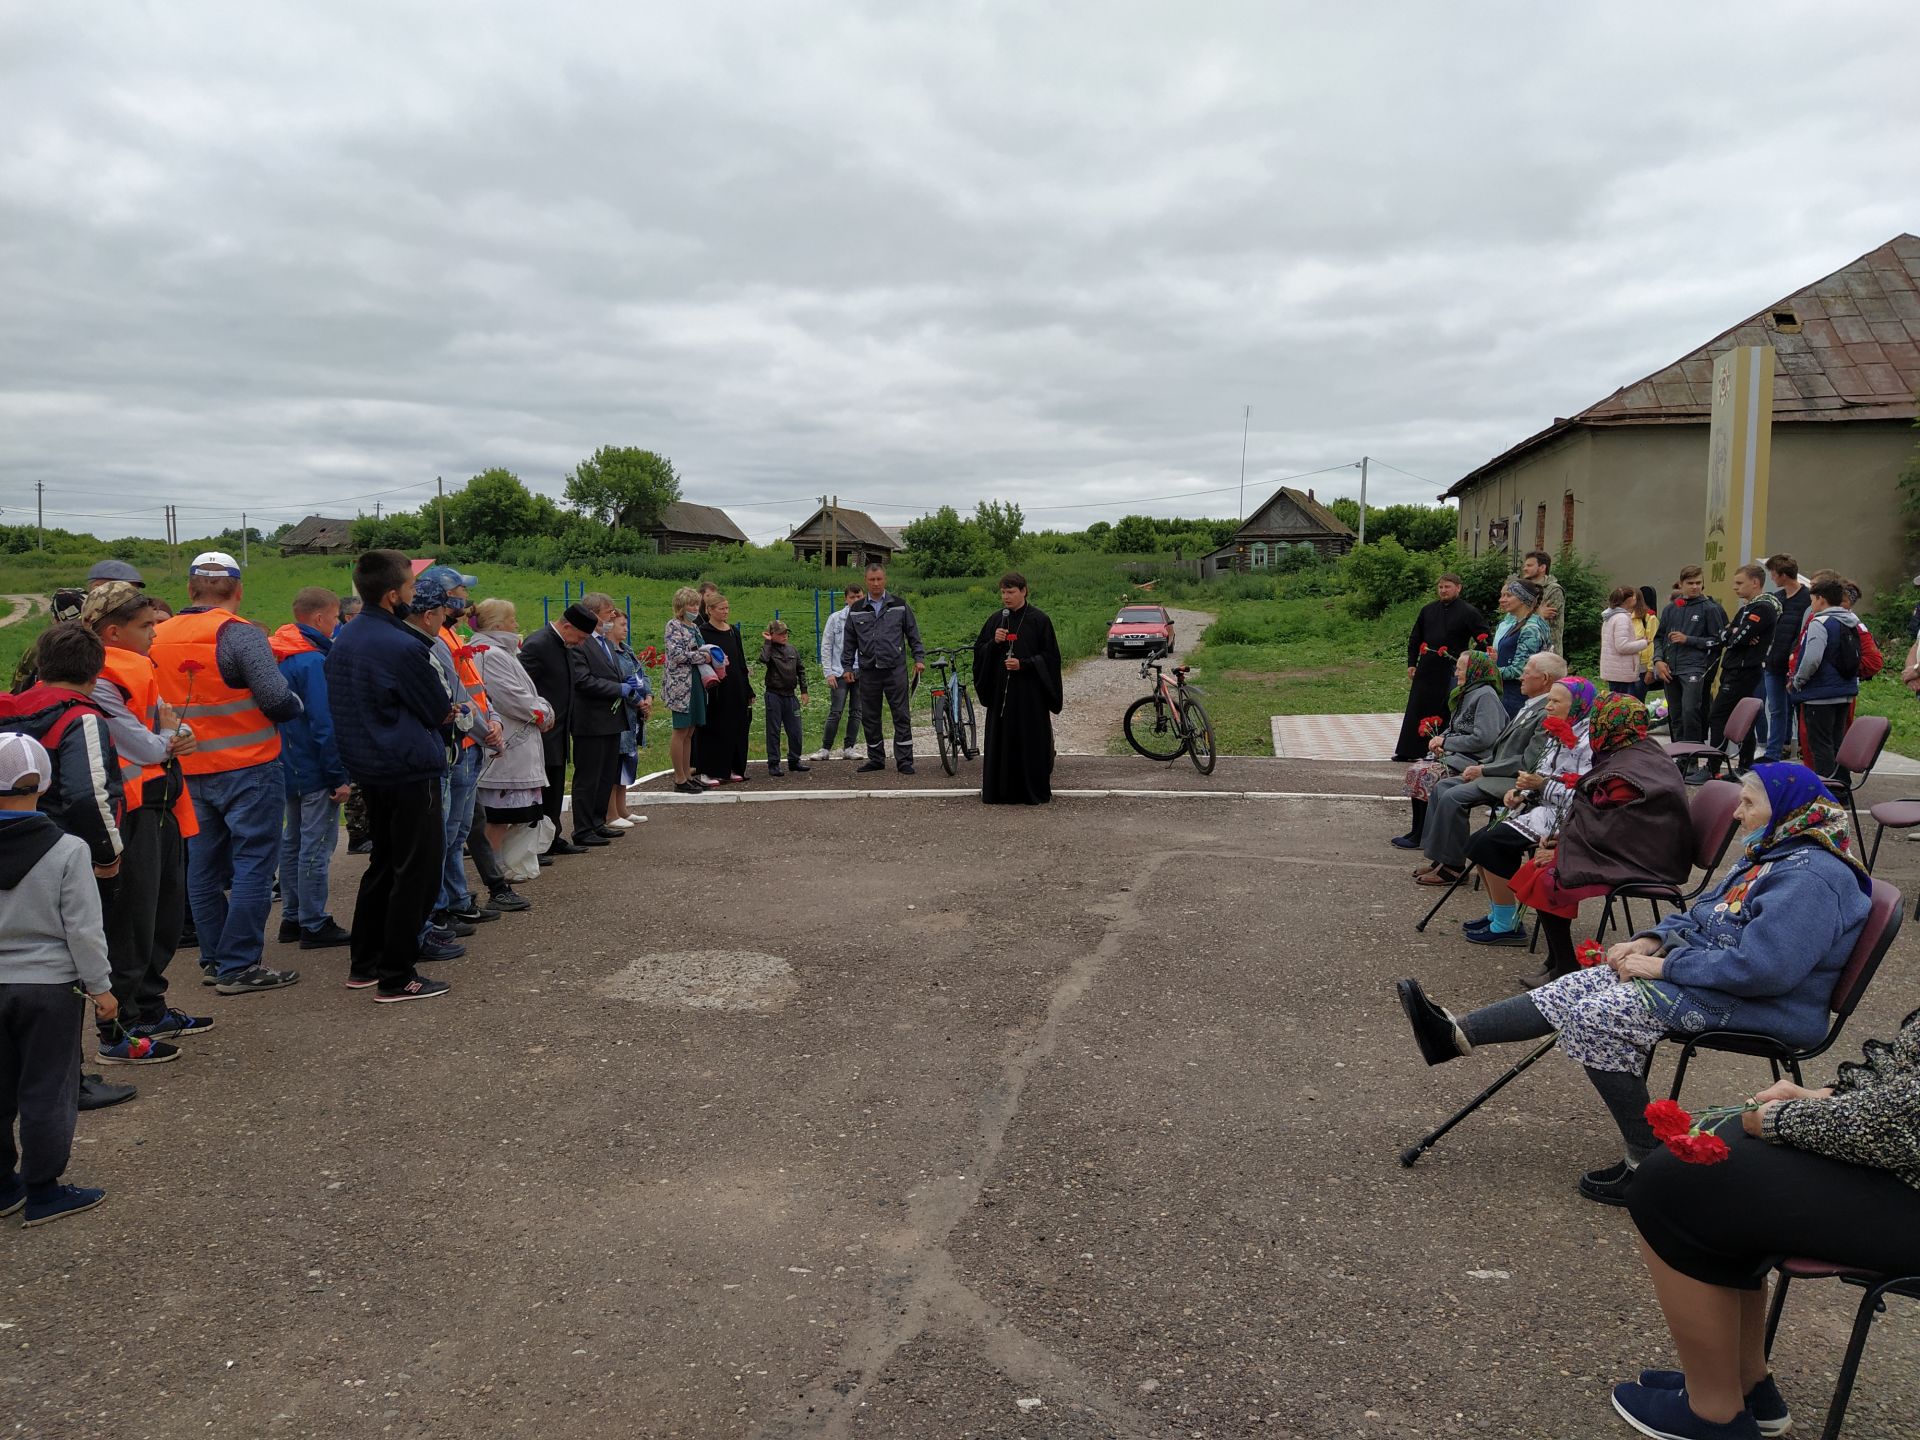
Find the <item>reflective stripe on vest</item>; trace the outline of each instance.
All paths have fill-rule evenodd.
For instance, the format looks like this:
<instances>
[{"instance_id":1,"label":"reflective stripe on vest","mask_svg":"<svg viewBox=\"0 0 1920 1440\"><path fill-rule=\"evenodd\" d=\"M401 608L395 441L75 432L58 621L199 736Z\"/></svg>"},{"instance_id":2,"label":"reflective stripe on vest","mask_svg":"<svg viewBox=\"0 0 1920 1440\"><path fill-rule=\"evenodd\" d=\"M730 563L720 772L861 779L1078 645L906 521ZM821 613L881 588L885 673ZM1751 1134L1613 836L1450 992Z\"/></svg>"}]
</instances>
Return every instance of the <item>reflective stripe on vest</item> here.
<instances>
[{"instance_id":1,"label":"reflective stripe on vest","mask_svg":"<svg viewBox=\"0 0 1920 1440\"><path fill-rule=\"evenodd\" d=\"M190 725L198 738L197 750L181 758L182 768L189 776L238 770L276 760L282 751L278 727L266 718L249 691L229 686L220 676L216 654L219 633L227 624L244 623L230 612L217 609L174 616L157 626L151 654L161 695ZM180 669L187 661L196 663L199 669L189 675Z\"/></svg>"},{"instance_id":2,"label":"reflective stripe on vest","mask_svg":"<svg viewBox=\"0 0 1920 1440\"><path fill-rule=\"evenodd\" d=\"M440 637L453 657L456 673L461 683L470 693L473 702L481 713L490 714L490 704L475 661L461 658L462 644L450 626L442 626ZM479 741L470 733L462 738L462 749L473 746Z\"/></svg>"},{"instance_id":3,"label":"reflective stripe on vest","mask_svg":"<svg viewBox=\"0 0 1920 1440\"><path fill-rule=\"evenodd\" d=\"M124 696L129 712L152 732L158 730L159 691L155 669L150 658L128 649L107 647L102 671ZM165 773L161 765L143 765L122 755L119 759L120 776L129 811L140 806L143 785Z\"/></svg>"}]
</instances>

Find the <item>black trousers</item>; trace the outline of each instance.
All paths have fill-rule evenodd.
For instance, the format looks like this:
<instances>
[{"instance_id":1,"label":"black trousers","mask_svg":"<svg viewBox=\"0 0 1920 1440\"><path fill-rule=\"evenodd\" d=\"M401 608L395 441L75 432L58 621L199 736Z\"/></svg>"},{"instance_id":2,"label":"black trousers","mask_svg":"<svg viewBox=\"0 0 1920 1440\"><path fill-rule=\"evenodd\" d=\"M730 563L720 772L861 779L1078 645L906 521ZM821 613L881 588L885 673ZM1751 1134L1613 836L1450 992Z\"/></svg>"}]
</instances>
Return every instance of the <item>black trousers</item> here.
<instances>
[{"instance_id":1,"label":"black trousers","mask_svg":"<svg viewBox=\"0 0 1920 1440\"><path fill-rule=\"evenodd\" d=\"M84 1000L75 995L73 983L0 984L0 1174L12 1174L17 1167L29 1190L54 1184L67 1168L77 1121ZM14 1136L16 1118L20 1129L17 1148Z\"/></svg>"},{"instance_id":2,"label":"black trousers","mask_svg":"<svg viewBox=\"0 0 1920 1440\"><path fill-rule=\"evenodd\" d=\"M1673 740L1698 743L1705 741L1712 694L1712 672L1685 674L1676 672L1664 686L1669 706L1669 731Z\"/></svg>"},{"instance_id":3,"label":"black trousers","mask_svg":"<svg viewBox=\"0 0 1920 1440\"><path fill-rule=\"evenodd\" d=\"M1836 702L1801 704L1800 711L1805 730L1807 754L1804 758L1807 765L1826 782L1835 774L1838 751L1850 726L1852 704L1847 699Z\"/></svg>"},{"instance_id":4,"label":"black trousers","mask_svg":"<svg viewBox=\"0 0 1920 1440\"><path fill-rule=\"evenodd\" d=\"M178 822L168 807L143 804L128 812L121 826L123 849L120 873L112 879L99 881L113 988L120 1010L117 1025L127 1028L159 1021L166 1014L166 971L174 955L186 913L185 858ZM101 1025L102 1035L114 1035L114 1025Z\"/></svg>"},{"instance_id":5,"label":"black trousers","mask_svg":"<svg viewBox=\"0 0 1920 1440\"><path fill-rule=\"evenodd\" d=\"M1731 1148L1728 1160L1712 1165L1687 1164L1661 1148L1640 1166L1627 1193L1631 1217L1652 1250L1676 1270L1706 1284L1739 1289L1758 1289L1777 1255L1802 1256L1880 1272L1912 1274L1920 1270L1920 1193L1889 1171L1845 1162L1750 1137L1730 1122L1718 1131Z\"/></svg>"},{"instance_id":6,"label":"black trousers","mask_svg":"<svg viewBox=\"0 0 1920 1440\"><path fill-rule=\"evenodd\" d=\"M416 977L420 937L439 895L446 840L441 810L443 777L392 785L363 785L372 851L358 891L352 926L351 969L354 976L377 979L382 993L396 993Z\"/></svg>"},{"instance_id":7,"label":"black trousers","mask_svg":"<svg viewBox=\"0 0 1920 1440\"><path fill-rule=\"evenodd\" d=\"M486 815L481 792L476 789L474 801L474 812L469 830L466 851L468 856L473 862L482 882L491 894L509 887L496 854L485 833Z\"/></svg>"},{"instance_id":8,"label":"black trousers","mask_svg":"<svg viewBox=\"0 0 1920 1440\"><path fill-rule=\"evenodd\" d=\"M896 763L909 764L914 760L909 699L910 667L905 663L886 670L862 669L856 673L857 696L860 708L861 724L866 733L868 758L872 761L885 761L885 749L881 727L882 696L892 714L894 729L894 747Z\"/></svg>"},{"instance_id":9,"label":"black trousers","mask_svg":"<svg viewBox=\"0 0 1920 1440\"><path fill-rule=\"evenodd\" d=\"M1763 669L1757 666L1749 669L1727 669L1723 667L1718 690L1710 710L1706 743L1720 747L1724 741L1727 721L1740 701L1758 695L1762 686ZM1739 765L1743 770L1752 767L1756 750L1756 738L1760 730L1756 724L1740 747Z\"/></svg>"},{"instance_id":10,"label":"black trousers","mask_svg":"<svg viewBox=\"0 0 1920 1440\"><path fill-rule=\"evenodd\" d=\"M559 734L558 740L557 760L555 750L550 746L546 752L545 767L546 783L544 788L541 807L543 812L553 823L556 841L564 836L561 820L563 803L566 793L566 776L568 757L568 742L566 734Z\"/></svg>"},{"instance_id":11,"label":"black trousers","mask_svg":"<svg viewBox=\"0 0 1920 1440\"><path fill-rule=\"evenodd\" d=\"M1490 825L1473 834L1466 847L1467 857L1485 871L1504 880L1510 880L1524 862L1533 854L1537 844L1531 836L1502 822Z\"/></svg>"},{"instance_id":12,"label":"black trousers","mask_svg":"<svg viewBox=\"0 0 1920 1440\"><path fill-rule=\"evenodd\" d=\"M572 794L573 832L575 838L592 833L605 825L611 791L619 776L619 734L573 736L574 778Z\"/></svg>"}]
</instances>

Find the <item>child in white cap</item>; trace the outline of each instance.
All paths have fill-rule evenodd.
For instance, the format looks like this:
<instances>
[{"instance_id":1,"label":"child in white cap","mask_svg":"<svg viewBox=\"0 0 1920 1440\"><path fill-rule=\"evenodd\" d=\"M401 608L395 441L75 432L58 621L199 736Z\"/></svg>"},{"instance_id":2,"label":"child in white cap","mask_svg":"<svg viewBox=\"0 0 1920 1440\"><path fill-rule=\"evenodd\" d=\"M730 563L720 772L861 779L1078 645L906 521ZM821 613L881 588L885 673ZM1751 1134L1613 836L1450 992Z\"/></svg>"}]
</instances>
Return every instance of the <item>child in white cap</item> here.
<instances>
[{"instance_id":1,"label":"child in white cap","mask_svg":"<svg viewBox=\"0 0 1920 1440\"><path fill-rule=\"evenodd\" d=\"M105 1190L62 1184L77 1121L84 991L101 1021L116 1017L100 903L88 846L34 808L51 780L52 761L37 739L18 733L0 733L0 1217L24 1211L26 1226L44 1224L99 1205Z\"/></svg>"}]
</instances>

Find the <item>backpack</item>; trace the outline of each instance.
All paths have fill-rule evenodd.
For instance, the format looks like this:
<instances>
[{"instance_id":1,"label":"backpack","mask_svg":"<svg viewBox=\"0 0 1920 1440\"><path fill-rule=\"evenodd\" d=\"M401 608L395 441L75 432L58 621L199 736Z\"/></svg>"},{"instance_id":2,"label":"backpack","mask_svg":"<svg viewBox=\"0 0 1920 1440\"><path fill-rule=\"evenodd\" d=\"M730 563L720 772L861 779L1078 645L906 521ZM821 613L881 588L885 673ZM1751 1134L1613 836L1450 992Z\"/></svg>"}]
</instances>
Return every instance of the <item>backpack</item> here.
<instances>
[{"instance_id":1,"label":"backpack","mask_svg":"<svg viewBox=\"0 0 1920 1440\"><path fill-rule=\"evenodd\" d=\"M1827 625L1827 642L1825 658L1842 679L1857 680L1862 677L1862 646L1858 627L1837 623Z\"/></svg>"},{"instance_id":2,"label":"backpack","mask_svg":"<svg viewBox=\"0 0 1920 1440\"><path fill-rule=\"evenodd\" d=\"M1885 666L1885 658L1866 626L1862 623L1856 631L1859 651L1858 668L1858 680L1869 681L1879 674Z\"/></svg>"},{"instance_id":3,"label":"backpack","mask_svg":"<svg viewBox=\"0 0 1920 1440\"><path fill-rule=\"evenodd\" d=\"M52 757L67 732L84 714L92 713L106 723L107 716L86 697L72 694L49 704L45 693L33 694L39 688L36 684L25 691L0 696L0 732L24 733L39 741Z\"/></svg>"}]
</instances>

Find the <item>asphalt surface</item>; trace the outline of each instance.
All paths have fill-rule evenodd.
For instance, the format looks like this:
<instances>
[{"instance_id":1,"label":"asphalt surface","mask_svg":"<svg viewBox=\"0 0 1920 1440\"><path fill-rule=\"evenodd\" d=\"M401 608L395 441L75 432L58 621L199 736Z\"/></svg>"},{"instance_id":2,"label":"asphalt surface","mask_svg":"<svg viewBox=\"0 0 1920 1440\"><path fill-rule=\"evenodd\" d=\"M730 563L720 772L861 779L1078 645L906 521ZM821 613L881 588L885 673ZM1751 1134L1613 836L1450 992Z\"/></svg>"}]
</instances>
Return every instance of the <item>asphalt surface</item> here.
<instances>
[{"instance_id":1,"label":"asphalt surface","mask_svg":"<svg viewBox=\"0 0 1920 1440\"><path fill-rule=\"evenodd\" d=\"M110 1188L101 1210L32 1232L0 1227L0 1432L38 1437L683 1436L1589 1436L1628 1433L1608 1408L1607 1385L1671 1354L1621 1213L1579 1198L1577 1174L1616 1155L1604 1114L1575 1069L1555 1056L1407 1171L1395 1153L1502 1068L1492 1055L1431 1071L1418 1062L1390 991L1404 973L1462 1005L1510 993L1525 953L1468 948L1440 921L1423 937L1405 856L1383 843L1405 818L1399 800L1239 797L1318 791L1398 796L1396 767L1224 759L1213 778L1137 760L1062 760L1062 789L1162 788L1158 795L1067 797L1044 809L984 809L962 794L909 799L895 775L861 777L870 801L652 803L634 835L526 886L536 910L482 927L446 1001L383 1008L341 987L345 952L269 951L305 974L287 993L224 999L198 987L187 955L178 996L219 1022L179 1063L140 1070L137 1103L83 1117L71 1178ZM1855 1292L1809 1283L1792 1300L1775 1360L1802 1433L1817 1433ZM1899 1301L1869 1347L1847 1434L1910 1437L1920 1405L1920 1311ZM1897 947L1849 1037L1889 1033L1918 990L1912 935ZM1756 1068L1720 1058L1700 1065L1687 1093L1701 1102L1750 1093ZM818 793L847 782L837 763L743 793ZM1904 889L1920 887L1920 848L1893 844L1881 868ZM344 920L362 861L342 857L333 887Z\"/></svg>"}]
</instances>

